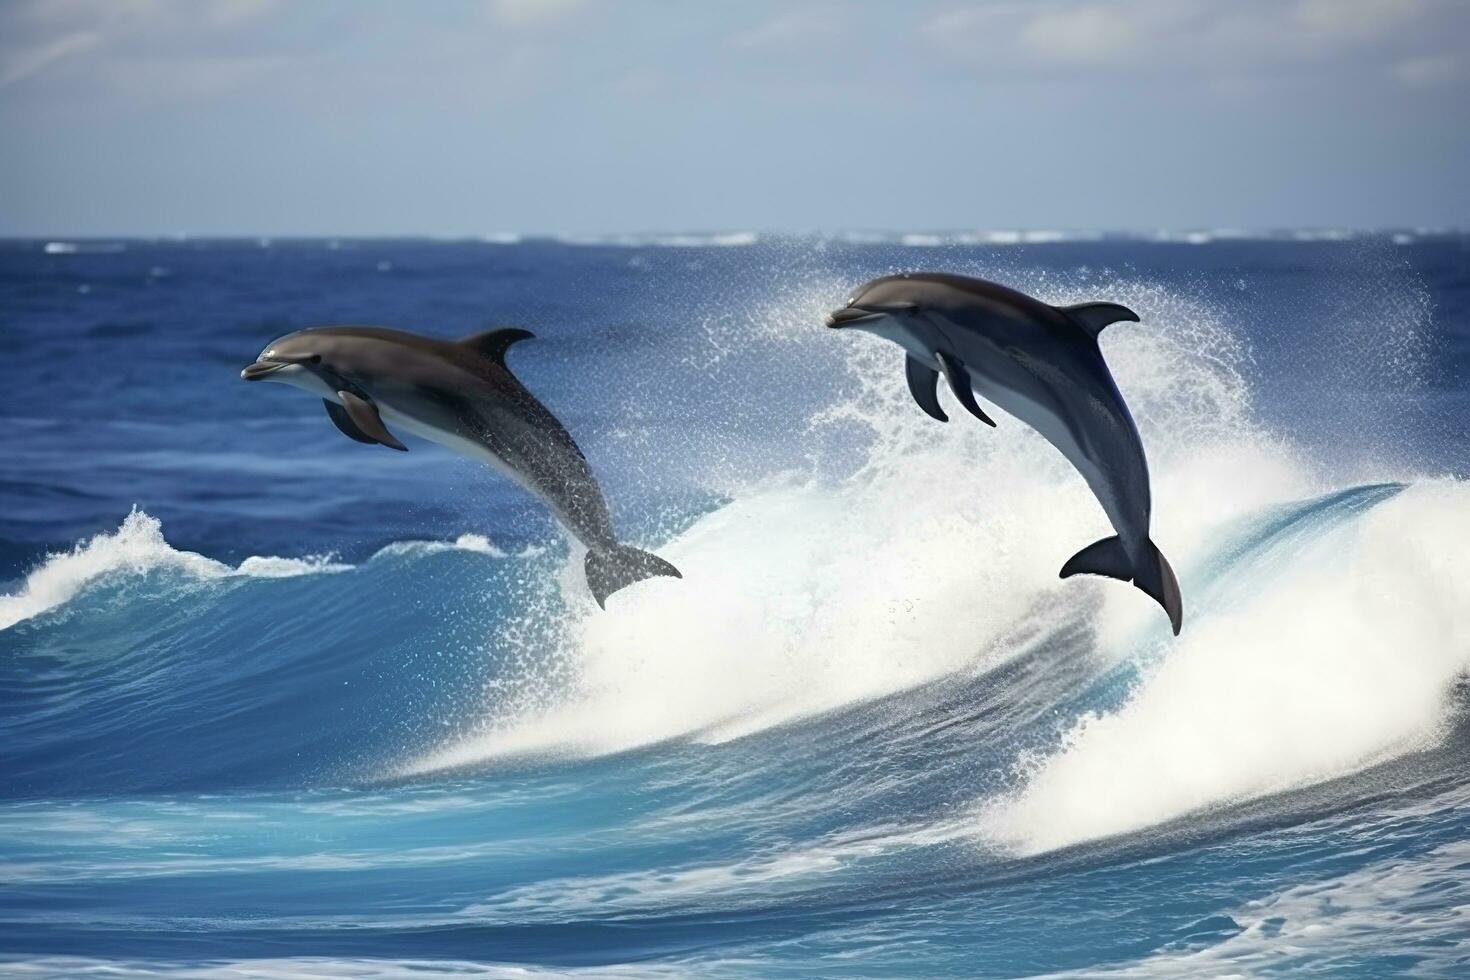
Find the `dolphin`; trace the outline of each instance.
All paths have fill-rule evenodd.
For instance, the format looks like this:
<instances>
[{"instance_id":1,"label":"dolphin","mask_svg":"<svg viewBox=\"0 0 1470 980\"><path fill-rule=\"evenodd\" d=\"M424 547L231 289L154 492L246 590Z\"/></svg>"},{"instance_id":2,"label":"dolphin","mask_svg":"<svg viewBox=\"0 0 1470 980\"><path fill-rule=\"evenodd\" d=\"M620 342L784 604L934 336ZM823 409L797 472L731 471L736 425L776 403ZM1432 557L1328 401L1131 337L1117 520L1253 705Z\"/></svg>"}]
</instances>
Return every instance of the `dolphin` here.
<instances>
[{"instance_id":1,"label":"dolphin","mask_svg":"<svg viewBox=\"0 0 1470 980\"><path fill-rule=\"evenodd\" d=\"M916 403L935 420L948 421L936 398L941 373L961 405L987 425L996 425L976 399L976 393L1033 428L1065 456L1085 480L1117 533L1083 548L1061 567L1061 578L1087 572L1132 583L1164 607L1175 635L1181 630L1183 610L1179 586L1171 566L1149 536L1151 508L1150 480L1140 434L1101 354L1097 338L1105 326L1121 320L1138 322L1138 316L1123 305L1099 302L1057 308L995 282L945 273L912 273L879 277L855 289L846 306L827 316L827 327L861 330L895 342L907 351L906 380Z\"/></svg>"},{"instance_id":2,"label":"dolphin","mask_svg":"<svg viewBox=\"0 0 1470 980\"><path fill-rule=\"evenodd\" d=\"M335 326L298 331L275 340L241 374L242 380L284 382L322 397L331 421L351 440L408 451L389 426L432 440L463 456L490 464L547 504L567 531L586 546L585 573L589 587L601 608L608 596L627 585L654 576L683 577L675 567L657 556L617 542L601 489L580 449L560 422L512 375L504 359L509 346L534 335L519 328L495 328L452 342L379 327Z\"/></svg>"}]
</instances>

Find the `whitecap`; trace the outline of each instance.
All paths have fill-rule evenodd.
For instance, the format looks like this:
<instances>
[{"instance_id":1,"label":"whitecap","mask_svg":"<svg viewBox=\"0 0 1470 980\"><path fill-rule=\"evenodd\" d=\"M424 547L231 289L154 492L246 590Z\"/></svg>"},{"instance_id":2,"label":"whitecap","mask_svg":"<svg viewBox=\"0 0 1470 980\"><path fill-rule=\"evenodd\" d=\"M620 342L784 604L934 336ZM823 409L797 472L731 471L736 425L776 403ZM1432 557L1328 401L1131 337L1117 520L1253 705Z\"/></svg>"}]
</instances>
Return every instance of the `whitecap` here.
<instances>
[{"instance_id":1,"label":"whitecap","mask_svg":"<svg viewBox=\"0 0 1470 980\"><path fill-rule=\"evenodd\" d=\"M1125 705L1113 712L1082 717L1055 751L1028 763L1024 785L1015 795L983 806L978 823L986 836L1027 854L1134 831L1216 806L1321 782L1436 743L1445 729L1455 683L1470 667L1470 584L1458 571L1470 532L1470 484L1438 480L1410 487L1355 521L1276 551L1266 551L1233 572L1237 594L1217 609L1195 610L1177 642Z\"/></svg>"},{"instance_id":2,"label":"whitecap","mask_svg":"<svg viewBox=\"0 0 1470 980\"><path fill-rule=\"evenodd\" d=\"M173 569L205 581L233 575L272 578L348 570L351 566L335 563L326 557L288 558L252 555L236 568L196 553L176 550L165 541L160 520L135 507L114 532L97 534L89 540L77 543L70 552L52 554L26 576L17 592L0 596L0 629L7 628L67 602L92 583L112 574L140 574L159 569Z\"/></svg>"}]
</instances>

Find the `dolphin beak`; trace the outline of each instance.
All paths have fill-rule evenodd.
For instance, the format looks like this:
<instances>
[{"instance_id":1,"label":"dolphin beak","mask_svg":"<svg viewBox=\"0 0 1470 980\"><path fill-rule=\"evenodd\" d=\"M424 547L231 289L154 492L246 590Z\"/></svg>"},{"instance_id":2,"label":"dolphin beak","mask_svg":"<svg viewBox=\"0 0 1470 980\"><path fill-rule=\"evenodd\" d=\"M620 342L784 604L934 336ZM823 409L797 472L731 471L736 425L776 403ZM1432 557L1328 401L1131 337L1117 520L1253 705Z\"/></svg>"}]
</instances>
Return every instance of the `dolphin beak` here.
<instances>
[{"instance_id":1,"label":"dolphin beak","mask_svg":"<svg viewBox=\"0 0 1470 980\"><path fill-rule=\"evenodd\" d=\"M828 314L825 321L827 327L835 329L852 325L858 322L878 317L883 314L856 307L847 307Z\"/></svg>"},{"instance_id":2,"label":"dolphin beak","mask_svg":"<svg viewBox=\"0 0 1470 980\"><path fill-rule=\"evenodd\" d=\"M256 381L264 378L287 366L289 362L269 361L257 361L245 367L240 373L241 379L247 381Z\"/></svg>"}]
</instances>

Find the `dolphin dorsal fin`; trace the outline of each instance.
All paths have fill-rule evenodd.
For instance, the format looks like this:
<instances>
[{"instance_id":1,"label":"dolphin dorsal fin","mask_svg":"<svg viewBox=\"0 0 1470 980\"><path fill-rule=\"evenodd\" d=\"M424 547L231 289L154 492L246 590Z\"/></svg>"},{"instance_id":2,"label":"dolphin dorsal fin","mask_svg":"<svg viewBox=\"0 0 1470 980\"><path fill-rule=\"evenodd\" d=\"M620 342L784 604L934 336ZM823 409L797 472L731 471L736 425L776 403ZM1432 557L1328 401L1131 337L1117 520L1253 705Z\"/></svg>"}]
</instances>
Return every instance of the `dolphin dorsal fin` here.
<instances>
[{"instance_id":1,"label":"dolphin dorsal fin","mask_svg":"<svg viewBox=\"0 0 1470 980\"><path fill-rule=\"evenodd\" d=\"M499 327L473 334L457 341L460 346L466 347L496 362L504 368L506 352L511 345L522 340L533 338L534 334L524 329L513 327Z\"/></svg>"},{"instance_id":2,"label":"dolphin dorsal fin","mask_svg":"<svg viewBox=\"0 0 1470 980\"><path fill-rule=\"evenodd\" d=\"M1119 304L1104 302L1094 302L1063 307L1059 308L1095 339L1107 325L1120 321L1138 322L1140 318L1133 311Z\"/></svg>"}]
</instances>

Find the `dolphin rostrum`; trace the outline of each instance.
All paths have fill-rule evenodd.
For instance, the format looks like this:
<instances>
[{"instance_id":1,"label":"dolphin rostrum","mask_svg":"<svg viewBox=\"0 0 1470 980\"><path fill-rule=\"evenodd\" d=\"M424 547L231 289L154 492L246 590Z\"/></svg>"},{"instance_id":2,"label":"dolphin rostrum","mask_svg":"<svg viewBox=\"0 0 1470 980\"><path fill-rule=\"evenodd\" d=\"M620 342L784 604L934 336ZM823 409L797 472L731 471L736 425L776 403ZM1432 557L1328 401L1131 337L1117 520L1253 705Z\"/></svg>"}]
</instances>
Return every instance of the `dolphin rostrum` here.
<instances>
[{"instance_id":1,"label":"dolphin rostrum","mask_svg":"<svg viewBox=\"0 0 1470 980\"><path fill-rule=\"evenodd\" d=\"M943 273L915 273L879 277L855 289L846 307L827 316L828 327L859 329L893 341L907 350L907 383L920 408L939 421L948 421L936 398L940 373L962 405L982 422L996 425L976 400L976 393L1040 432L1084 477L1117 533L1080 550L1061 568L1061 578L1085 572L1131 582L1163 606L1176 636L1182 624L1182 601L1175 573L1149 536L1151 501L1149 477L1141 438L1098 347L1098 335L1110 322L1139 320L1131 310L1113 303L1090 303L1058 308L1001 285L984 280Z\"/></svg>"},{"instance_id":2,"label":"dolphin rostrum","mask_svg":"<svg viewBox=\"0 0 1470 980\"><path fill-rule=\"evenodd\" d=\"M586 546L585 571L588 584L599 605L620 588L653 576L683 577L670 562L616 541L605 499L582 453L565 428L510 372L504 360L509 346L534 335L518 328L493 329L456 341L445 341L384 328L343 326L303 330L274 340L241 374L242 379L284 382L321 396L332 421L350 439L404 451L408 448L390 431L390 425L438 443L463 456L488 463L543 500L567 530Z\"/></svg>"}]
</instances>

